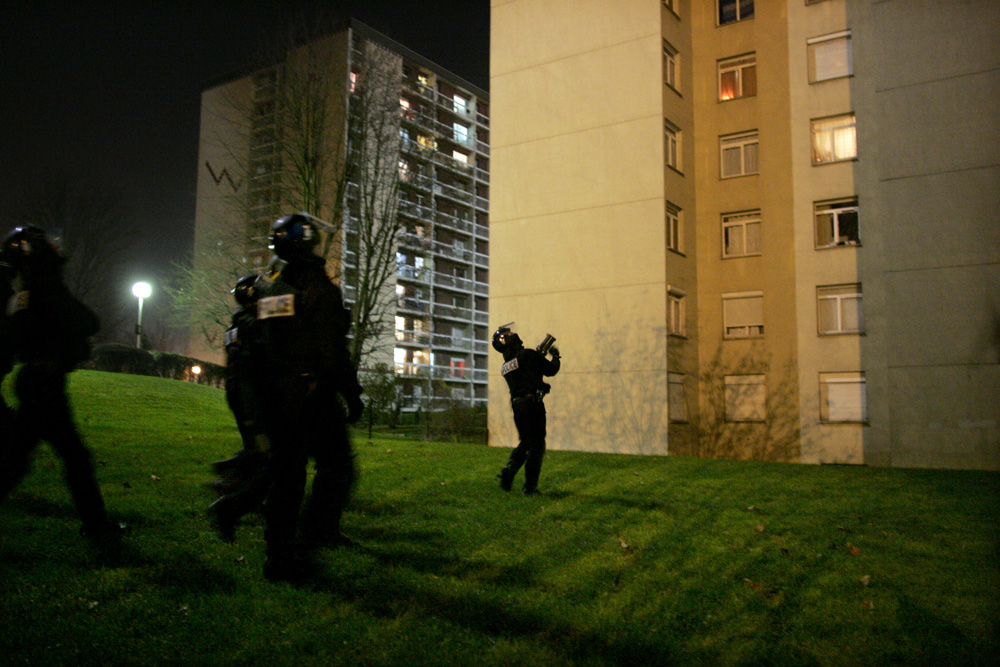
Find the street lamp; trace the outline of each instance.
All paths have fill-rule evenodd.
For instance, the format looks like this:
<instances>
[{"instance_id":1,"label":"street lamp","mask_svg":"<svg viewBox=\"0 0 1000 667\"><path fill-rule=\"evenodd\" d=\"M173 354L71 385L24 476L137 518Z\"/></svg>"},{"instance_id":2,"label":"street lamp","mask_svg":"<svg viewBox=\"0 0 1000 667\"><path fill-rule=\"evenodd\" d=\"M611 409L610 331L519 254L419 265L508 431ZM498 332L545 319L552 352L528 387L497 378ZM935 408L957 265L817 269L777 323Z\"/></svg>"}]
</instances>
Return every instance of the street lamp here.
<instances>
[{"instance_id":1,"label":"street lamp","mask_svg":"<svg viewBox=\"0 0 1000 667\"><path fill-rule=\"evenodd\" d=\"M151 286L145 282L137 282L132 287L132 294L138 298L138 314L136 328L136 347L141 349L141 336L142 316L143 300L151 295Z\"/></svg>"}]
</instances>

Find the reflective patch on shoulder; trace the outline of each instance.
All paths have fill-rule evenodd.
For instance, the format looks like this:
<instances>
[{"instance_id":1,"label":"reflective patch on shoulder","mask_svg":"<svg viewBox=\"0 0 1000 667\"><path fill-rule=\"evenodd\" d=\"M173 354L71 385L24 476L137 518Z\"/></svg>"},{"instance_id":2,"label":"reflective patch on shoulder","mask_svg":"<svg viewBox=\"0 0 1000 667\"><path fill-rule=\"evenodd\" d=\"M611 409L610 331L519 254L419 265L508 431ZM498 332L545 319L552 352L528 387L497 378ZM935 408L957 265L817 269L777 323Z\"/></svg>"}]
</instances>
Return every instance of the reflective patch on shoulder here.
<instances>
[{"instance_id":1,"label":"reflective patch on shoulder","mask_svg":"<svg viewBox=\"0 0 1000 667\"><path fill-rule=\"evenodd\" d=\"M289 317L295 315L294 300L294 294L285 294L281 295L260 298L257 303L257 319L262 320L277 317Z\"/></svg>"},{"instance_id":2,"label":"reflective patch on shoulder","mask_svg":"<svg viewBox=\"0 0 1000 667\"><path fill-rule=\"evenodd\" d=\"M228 348L235 343L239 341L238 327L233 327L226 330L224 340L224 346Z\"/></svg>"},{"instance_id":3,"label":"reflective patch on shoulder","mask_svg":"<svg viewBox=\"0 0 1000 667\"><path fill-rule=\"evenodd\" d=\"M7 315L12 315L27 308L29 301L29 291L23 290L15 293L9 300L7 306Z\"/></svg>"},{"instance_id":4,"label":"reflective patch on shoulder","mask_svg":"<svg viewBox=\"0 0 1000 667\"><path fill-rule=\"evenodd\" d=\"M506 375L511 372L519 368L518 359L514 358L504 364L501 368L501 374Z\"/></svg>"}]
</instances>

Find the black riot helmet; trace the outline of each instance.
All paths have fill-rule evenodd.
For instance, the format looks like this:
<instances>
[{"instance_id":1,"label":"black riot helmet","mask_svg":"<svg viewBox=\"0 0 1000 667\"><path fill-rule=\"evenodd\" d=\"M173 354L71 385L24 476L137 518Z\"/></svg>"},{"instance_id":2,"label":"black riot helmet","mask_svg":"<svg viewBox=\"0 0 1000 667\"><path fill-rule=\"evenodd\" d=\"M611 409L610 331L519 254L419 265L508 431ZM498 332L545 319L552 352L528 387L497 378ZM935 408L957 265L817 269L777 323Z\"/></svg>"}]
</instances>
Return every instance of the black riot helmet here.
<instances>
[{"instance_id":1,"label":"black riot helmet","mask_svg":"<svg viewBox=\"0 0 1000 667\"><path fill-rule=\"evenodd\" d=\"M64 260L44 229L35 225L28 224L14 228L6 237L0 250L0 261L13 269L22 273L44 268L49 266L54 267L62 265Z\"/></svg>"},{"instance_id":2,"label":"black riot helmet","mask_svg":"<svg viewBox=\"0 0 1000 667\"><path fill-rule=\"evenodd\" d=\"M319 232L311 217L304 212L284 216L276 220L272 226L269 247L278 257L286 261L311 255L319 240Z\"/></svg>"},{"instance_id":3,"label":"black riot helmet","mask_svg":"<svg viewBox=\"0 0 1000 667\"><path fill-rule=\"evenodd\" d=\"M246 306L256 302L258 295L256 285L259 275L255 274L251 274L242 277L237 280L232 292L237 303L242 306Z\"/></svg>"},{"instance_id":4,"label":"black riot helmet","mask_svg":"<svg viewBox=\"0 0 1000 667\"><path fill-rule=\"evenodd\" d=\"M515 322L511 322L498 328L494 333L492 339L492 345L494 349L503 354L509 351L515 351L523 347L523 344L517 333L513 332L512 328Z\"/></svg>"}]
</instances>

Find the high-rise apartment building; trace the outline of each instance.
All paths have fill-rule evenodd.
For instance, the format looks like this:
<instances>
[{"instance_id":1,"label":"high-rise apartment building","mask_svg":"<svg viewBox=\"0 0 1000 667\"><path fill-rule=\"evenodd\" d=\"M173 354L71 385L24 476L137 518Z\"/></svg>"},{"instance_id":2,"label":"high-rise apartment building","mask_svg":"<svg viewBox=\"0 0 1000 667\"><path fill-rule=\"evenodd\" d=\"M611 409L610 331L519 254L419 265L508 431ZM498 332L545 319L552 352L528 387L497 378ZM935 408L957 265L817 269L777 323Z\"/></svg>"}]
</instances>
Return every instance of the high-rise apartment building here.
<instances>
[{"instance_id":1,"label":"high-rise apartment building","mask_svg":"<svg viewBox=\"0 0 1000 667\"><path fill-rule=\"evenodd\" d=\"M867 0L492 0L493 157L491 322L516 321L526 343L549 332L558 337L564 364L548 400L550 448L748 458L801 462L1000 469L1000 232L994 213L1000 203L1000 42L994 38L1000 6L988 0L951 3ZM490 444L509 445L516 439L496 358L490 365Z\"/></svg>"},{"instance_id":2,"label":"high-rise apartment building","mask_svg":"<svg viewBox=\"0 0 1000 667\"><path fill-rule=\"evenodd\" d=\"M393 364L397 374L408 378L404 407L432 409L445 399L485 405L487 384L490 111L486 92L360 23L352 21L319 40L288 50L287 57L264 68L239 73L214 83L203 92L196 219L195 266L206 266L218 260L219 239L250 239L246 254L258 267L266 263L266 233L273 220L290 211L287 197L275 184L288 167L288 147L279 148L279 138L302 130L285 126L281 104L289 104L287 88L294 75L311 82L310 94L324 99L323 143L329 178L318 195L335 202L322 208L320 218L338 217L339 229L328 264L329 273L338 275L348 306L358 298L360 207L370 205L357 182L334 183L348 154L377 142L388 169L398 170L398 183L393 188L400 231L396 243L396 272L385 289L394 292L395 307L383 323L384 335L372 360ZM365 63L374 57L391 70L390 131L380 135L351 133L347 115L357 112L357 93L365 83ZM219 351L208 346L200 332L192 336L192 354L201 358L219 360ZM302 74L307 60L311 79Z\"/></svg>"}]
</instances>

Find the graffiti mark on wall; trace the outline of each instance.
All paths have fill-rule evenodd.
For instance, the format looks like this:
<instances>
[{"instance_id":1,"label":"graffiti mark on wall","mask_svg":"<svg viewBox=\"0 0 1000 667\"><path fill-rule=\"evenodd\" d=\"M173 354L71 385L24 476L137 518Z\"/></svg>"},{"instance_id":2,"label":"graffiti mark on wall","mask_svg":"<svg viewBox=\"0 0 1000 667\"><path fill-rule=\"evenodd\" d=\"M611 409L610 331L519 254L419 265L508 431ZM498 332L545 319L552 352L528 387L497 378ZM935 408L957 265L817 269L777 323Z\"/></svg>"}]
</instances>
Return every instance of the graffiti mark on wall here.
<instances>
[{"instance_id":1,"label":"graffiti mark on wall","mask_svg":"<svg viewBox=\"0 0 1000 667\"><path fill-rule=\"evenodd\" d=\"M213 180L218 187L224 178L228 182L234 193L238 192L242 184L241 180L235 182L228 172L226 168L223 168L219 174L217 175L209 162L206 160L205 164Z\"/></svg>"}]
</instances>

